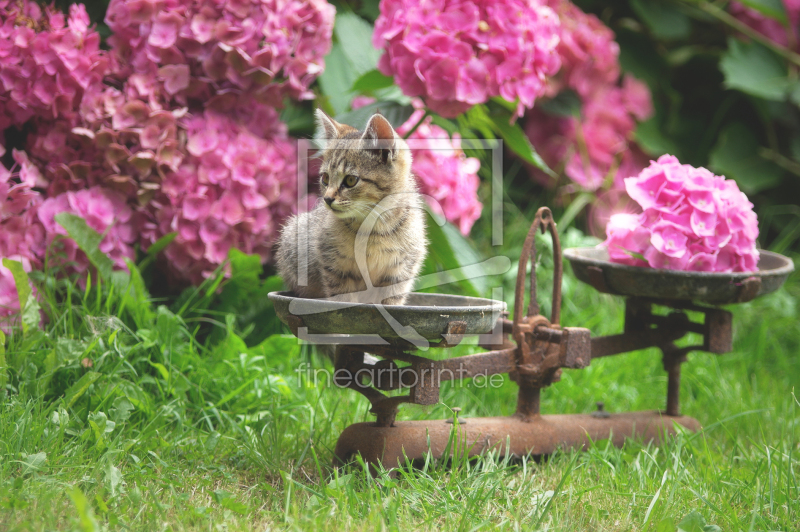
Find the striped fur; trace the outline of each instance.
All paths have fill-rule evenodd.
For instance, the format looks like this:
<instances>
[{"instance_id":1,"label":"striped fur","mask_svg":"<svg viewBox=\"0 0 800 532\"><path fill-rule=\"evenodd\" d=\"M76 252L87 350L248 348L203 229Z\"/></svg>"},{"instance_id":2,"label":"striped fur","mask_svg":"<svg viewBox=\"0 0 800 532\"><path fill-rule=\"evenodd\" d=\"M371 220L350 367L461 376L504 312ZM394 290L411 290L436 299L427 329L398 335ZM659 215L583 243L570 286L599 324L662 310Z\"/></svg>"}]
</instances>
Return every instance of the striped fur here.
<instances>
[{"instance_id":1,"label":"striped fur","mask_svg":"<svg viewBox=\"0 0 800 532\"><path fill-rule=\"evenodd\" d=\"M290 289L300 296L313 298L334 297L339 300L364 303L403 304L426 255L424 214L414 178L411 173L411 154L405 141L399 137L385 118L378 114L372 116L363 132L336 122L317 109L319 128L327 142L320 171L320 190L323 198L312 211L291 218L282 230L277 252L278 271ZM300 285L298 277L298 259L302 266L307 249L307 285ZM368 273L369 284L361 273Z\"/></svg>"}]
</instances>

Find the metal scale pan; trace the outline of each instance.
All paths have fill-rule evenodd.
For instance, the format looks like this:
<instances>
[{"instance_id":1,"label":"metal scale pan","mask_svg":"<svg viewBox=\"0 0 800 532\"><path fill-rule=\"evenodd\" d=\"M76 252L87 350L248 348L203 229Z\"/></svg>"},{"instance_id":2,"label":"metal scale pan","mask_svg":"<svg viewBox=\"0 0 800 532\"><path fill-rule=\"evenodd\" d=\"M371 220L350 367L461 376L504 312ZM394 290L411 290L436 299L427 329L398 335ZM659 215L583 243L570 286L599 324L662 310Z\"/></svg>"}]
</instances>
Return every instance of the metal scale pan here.
<instances>
[{"instance_id":1,"label":"metal scale pan","mask_svg":"<svg viewBox=\"0 0 800 532\"><path fill-rule=\"evenodd\" d=\"M729 273L678 271L631 266L610 262L606 248L566 248L562 254L570 261L575 277L601 292L624 296L658 299L691 301L716 305L721 305L745 302L777 290L785 281L794 268L792 260L782 255L761 250L758 271Z\"/></svg>"}]
</instances>

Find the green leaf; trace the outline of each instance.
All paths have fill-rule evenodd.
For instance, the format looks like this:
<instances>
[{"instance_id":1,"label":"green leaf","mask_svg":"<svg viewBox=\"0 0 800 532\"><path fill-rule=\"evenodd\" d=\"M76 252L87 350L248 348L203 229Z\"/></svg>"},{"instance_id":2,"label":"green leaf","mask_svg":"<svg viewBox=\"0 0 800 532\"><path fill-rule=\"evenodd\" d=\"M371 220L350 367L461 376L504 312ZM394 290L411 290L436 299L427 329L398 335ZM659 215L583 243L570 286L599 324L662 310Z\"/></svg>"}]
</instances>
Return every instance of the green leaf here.
<instances>
[{"instance_id":1,"label":"green leaf","mask_svg":"<svg viewBox=\"0 0 800 532\"><path fill-rule=\"evenodd\" d=\"M56 222L63 227L80 248L86 254L90 261L95 267L102 278L106 280L110 280L114 267L113 261L105 254L99 250L99 245L104 237L93 229L89 227L84 219L71 213L63 212L55 215Z\"/></svg>"},{"instance_id":2,"label":"green leaf","mask_svg":"<svg viewBox=\"0 0 800 532\"><path fill-rule=\"evenodd\" d=\"M365 126L369 118L378 111L396 128L406 122L410 117L414 110L410 105L405 105L390 101L378 101L355 110L335 116L335 119L339 122L361 129Z\"/></svg>"},{"instance_id":3,"label":"green leaf","mask_svg":"<svg viewBox=\"0 0 800 532\"><path fill-rule=\"evenodd\" d=\"M95 516L92 508L88 500L77 485L67 492L74 504L80 521L80 525L82 532L96 532L100 530L100 527Z\"/></svg>"},{"instance_id":4,"label":"green leaf","mask_svg":"<svg viewBox=\"0 0 800 532\"><path fill-rule=\"evenodd\" d=\"M33 454L24 454L22 460L22 475L24 475L38 471L46 464L47 456L46 451Z\"/></svg>"},{"instance_id":5,"label":"green leaf","mask_svg":"<svg viewBox=\"0 0 800 532\"><path fill-rule=\"evenodd\" d=\"M680 156L678 145L670 138L663 134L658 115L657 115L644 122L640 122L635 130L634 137L639 146L647 153L652 156L657 157L663 154L670 154Z\"/></svg>"},{"instance_id":6,"label":"green leaf","mask_svg":"<svg viewBox=\"0 0 800 532\"><path fill-rule=\"evenodd\" d=\"M673 517L668 517L661 520L656 527L655 532L675 532L676 528Z\"/></svg>"},{"instance_id":7,"label":"green leaf","mask_svg":"<svg viewBox=\"0 0 800 532\"><path fill-rule=\"evenodd\" d=\"M337 42L332 45L331 52L325 57L326 67L322 74L318 79L323 93L326 97L335 115L339 115L349 110L350 103L355 94L350 90L356 78L353 67L347 58L342 45Z\"/></svg>"},{"instance_id":8,"label":"green leaf","mask_svg":"<svg viewBox=\"0 0 800 532\"><path fill-rule=\"evenodd\" d=\"M792 83L787 77L787 70L785 64L776 54L757 42L744 43L734 38L728 38L728 49L723 55L720 62L720 66L725 78L725 87L738 90L757 97L778 101L785 101Z\"/></svg>"},{"instance_id":9,"label":"green leaf","mask_svg":"<svg viewBox=\"0 0 800 532\"><path fill-rule=\"evenodd\" d=\"M343 52L350 63L356 76L360 76L375 68L382 52L376 49L372 45L373 26L353 12L342 12L336 16L334 31L337 40L342 46Z\"/></svg>"},{"instance_id":10,"label":"green leaf","mask_svg":"<svg viewBox=\"0 0 800 532\"><path fill-rule=\"evenodd\" d=\"M225 490L215 490L213 493L216 501L219 505L242 515L246 515L249 511L249 507L246 505L235 500L232 493Z\"/></svg>"},{"instance_id":11,"label":"green leaf","mask_svg":"<svg viewBox=\"0 0 800 532\"><path fill-rule=\"evenodd\" d=\"M124 484L123 476L120 470L112 464L109 463L104 473L104 481L109 490L112 497L115 497L121 493L120 489Z\"/></svg>"},{"instance_id":12,"label":"green leaf","mask_svg":"<svg viewBox=\"0 0 800 532\"><path fill-rule=\"evenodd\" d=\"M148 248L147 252L148 256L154 256L164 250L167 246L173 242L177 235L177 232L172 232L166 234L160 238Z\"/></svg>"},{"instance_id":13,"label":"green leaf","mask_svg":"<svg viewBox=\"0 0 800 532\"><path fill-rule=\"evenodd\" d=\"M786 11L783 2L780 0L740 0L741 3L759 12L768 17L778 21L785 25L788 21Z\"/></svg>"},{"instance_id":14,"label":"green leaf","mask_svg":"<svg viewBox=\"0 0 800 532\"><path fill-rule=\"evenodd\" d=\"M117 423L121 423L128 420L135 408L132 402L127 397L121 396L114 399L112 406L109 412L112 420Z\"/></svg>"},{"instance_id":15,"label":"green leaf","mask_svg":"<svg viewBox=\"0 0 800 532\"><path fill-rule=\"evenodd\" d=\"M64 399L68 408L73 406L88 389L91 385L99 379L103 375L97 372L90 371L85 374L66 391Z\"/></svg>"},{"instance_id":16,"label":"green leaf","mask_svg":"<svg viewBox=\"0 0 800 532\"><path fill-rule=\"evenodd\" d=\"M41 317L39 312L40 308L38 301L32 292L28 275L20 262L4 258L1 263L12 273L18 294L23 335L27 335L39 329L39 324Z\"/></svg>"},{"instance_id":17,"label":"green leaf","mask_svg":"<svg viewBox=\"0 0 800 532\"><path fill-rule=\"evenodd\" d=\"M552 177L557 177L555 173L550 169L541 157L535 150L527 136L518 123L510 124L512 114L505 110L500 110L493 113L489 116L495 130L503 138L505 145L526 162L543 171Z\"/></svg>"},{"instance_id":18,"label":"green leaf","mask_svg":"<svg viewBox=\"0 0 800 532\"><path fill-rule=\"evenodd\" d=\"M393 86L395 82L393 78L385 75L376 69L367 72L360 76L353 84L351 90L354 92L371 93L377 90Z\"/></svg>"},{"instance_id":19,"label":"green leaf","mask_svg":"<svg viewBox=\"0 0 800 532\"><path fill-rule=\"evenodd\" d=\"M437 272L451 270L478 263L481 259L464 238L452 224L446 223L441 227L429 213L427 219L427 234L429 242L428 252L421 275L429 275ZM479 297L483 294L476 284L481 284L481 288L485 288L486 280L475 279L471 280L463 280L441 286L431 287L428 291L436 292L442 290L444 286L446 291L456 291L465 295Z\"/></svg>"},{"instance_id":20,"label":"green leaf","mask_svg":"<svg viewBox=\"0 0 800 532\"><path fill-rule=\"evenodd\" d=\"M706 520L699 512L693 511L684 517L677 525L679 532L704 532L704 528L706 525Z\"/></svg>"},{"instance_id":21,"label":"green leaf","mask_svg":"<svg viewBox=\"0 0 800 532\"><path fill-rule=\"evenodd\" d=\"M750 194L774 187L781 182L784 172L780 167L759 155L759 146L758 141L751 129L740 122L736 122L727 126L721 133L717 143L710 154L710 166L712 170L727 177L735 179L745 193Z\"/></svg>"},{"instance_id":22,"label":"green leaf","mask_svg":"<svg viewBox=\"0 0 800 532\"><path fill-rule=\"evenodd\" d=\"M673 4L658 0L630 0L631 7L644 22L650 30L654 37L661 40L672 40L688 38L691 31L691 22L688 16L682 12Z\"/></svg>"},{"instance_id":23,"label":"green leaf","mask_svg":"<svg viewBox=\"0 0 800 532\"><path fill-rule=\"evenodd\" d=\"M540 109L551 115L566 117L580 117L581 114L582 102L579 95L571 89L561 90L555 97L538 104Z\"/></svg>"}]
</instances>

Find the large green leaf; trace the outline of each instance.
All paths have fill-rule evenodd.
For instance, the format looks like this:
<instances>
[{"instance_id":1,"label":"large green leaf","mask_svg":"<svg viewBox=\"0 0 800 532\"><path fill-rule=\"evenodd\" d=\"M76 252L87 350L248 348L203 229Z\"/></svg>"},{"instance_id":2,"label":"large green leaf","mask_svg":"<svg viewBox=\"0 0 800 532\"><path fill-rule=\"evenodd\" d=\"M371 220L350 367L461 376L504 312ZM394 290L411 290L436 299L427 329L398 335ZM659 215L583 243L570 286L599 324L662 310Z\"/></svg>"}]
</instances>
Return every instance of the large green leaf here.
<instances>
[{"instance_id":1,"label":"large green leaf","mask_svg":"<svg viewBox=\"0 0 800 532\"><path fill-rule=\"evenodd\" d=\"M40 315L40 307L38 301L32 292L28 275L20 262L4 258L2 261L3 266L10 270L14 279L16 290L17 288L23 334L27 335L39 329Z\"/></svg>"},{"instance_id":2,"label":"large green leaf","mask_svg":"<svg viewBox=\"0 0 800 532\"><path fill-rule=\"evenodd\" d=\"M420 276L425 276L473 265L481 262L481 258L464 237L458 232L457 228L446 222L440 226L441 220L437 221L428 213L427 220L428 253ZM431 292L456 292L464 295L480 297L486 289L486 279L477 278L475 279L466 279L439 286L432 286L423 290Z\"/></svg>"},{"instance_id":3,"label":"large green leaf","mask_svg":"<svg viewBox=\"0 0 800 532\"><path fill-rule=\"evenodd\" d=\"M371 93L377 90L391 87L394 83L394 79L381 73L380 71L373 69L360 76L353 84L352 91L366 93Z\"/></svg>"},{"instance_id":4,"label":"large green leaf","mask_svg":"<svg viewBox=\"0 0 800 532\"><path fill-rule=\"evenodd\" d=\"M345 54L343 45L337 42L333 44L331 51L325 58L326 68L318 79L322 90L334 114L338 116L347 110L354 95L351 88L357 76L352 65Z\"/></svg>"},{"instance_id":5,"label":"large green leaf","mask_svg":"<svg viewBox=\"0 0 800 532\"><path fill-rule=\"evenodd\" d=\"M114 271L114 263L106 254L99 250L99 245L103 239L102 235L90 227L83 218L71 213L63 212L55 215L56 222L63 227L78 246L87 256L90 262L96 269L101 278L112 283L120 291L124 290L130 283L130 275L123 271Z\"/></svg>"},{"instance_id":6,"label":"large green leaf","mask_svg":"<svg viewBox=\"0 0 800 532\"><path fill-rule=\"evenodd\" d=\"M353 12L344 12L336 15L334 31L337 40L342 46L343 52L352 66L356 77L360 76L375 68L382 52L372 47L373 26Z\"/></svg>"},{"instance_id":7,"label":"large green leaf","mask_svg":"<svg viewBox=\"0 0 800 532\"><path fill-rule=\"evenodd\" d=\"M634 137L638 145L648 154L655 157L668 153L680 157L679 148L675 141L664 134L660 122L658 114L644 122L638 124L634 134Z\"/></svg>"},{"instance_id":8,"label":"large green leaf","mask_svg":"<svg viewBox=\"0 0 800 532\"><path fill-rule=\"evenodd\" d=\"M350 125L359 129L364 128L369 118L378 111L392 124L396 127L398 127L407 121L410 117L414 110L410 105L404 105L390 101L378 101L355 110L339 115L335 117L338 122Z\"/></svg>"},{"instance_id":9,"label":"large green leaf","mask_svg":"<svg viewBox=\"0 0 800 532\"><path fill-rule=\"evenodd\" d=\"M522 158L526 162L543 171L549 175L555 177L555 173L548 166L537 152L518 123L510 124L512 114L506 110L500 110L494 111L489 117L495 130L503 139L506 147Z\"/></svg>"},{"instance_id":10,"label":"large green leaf","mask_svg":"<svg viewBox=\"0 0 800 532\"><path fill-rule=\"evenodd\" d=\"M688 16L678 9L674 4L660 0L630 0L630 5L636 13L647 25L654 37L663 40L685 39L689 36L691 29L691 22Z\"/></svg>"},{"instance_id":11,"label":"large green leaf","mask_svg":"<svg viewBox=\"0 0 800 532\"><path fill-rule=\"evenodd\" d=\"M710 155L710 163L711 169L730 178L734 178L744 192L750 194L773 187L780 183L784 174L783 170L775 164L759 155L759 143L754 133L742 123L736 122L726 127L721 133L718 141Z\"/></svg>"},{"instance_id":12,"label":"large green leaf","mask_svg":"<svg viewBox=\"0 0 800 532\"><path fill-rule=\"evenodd\" d=\"M111 278L114 266L113 261L105 254L99 250L99 246L103 238L103 236L89 226L83 218L71 213L63 212L55 215L56 222L63 227L80 248L87 256L92 264L94 265L101 277L107 280Z\"/></svg>"},{"instance_id":13,"label":"large green leaf","mask_svg":"<svg viewBox=\"0 0 800 532\"><path fill-rule=\"evenodd\" d=\"M793 85L787 76L787 70L785 64L776 54L757 42L744 43L734 38L728 38L728 49L722 57L720 63L720 67L725 77L725 86L732 89L736 89L751 95L770 100L784 101Z\"/></svg>"}]
</instances>

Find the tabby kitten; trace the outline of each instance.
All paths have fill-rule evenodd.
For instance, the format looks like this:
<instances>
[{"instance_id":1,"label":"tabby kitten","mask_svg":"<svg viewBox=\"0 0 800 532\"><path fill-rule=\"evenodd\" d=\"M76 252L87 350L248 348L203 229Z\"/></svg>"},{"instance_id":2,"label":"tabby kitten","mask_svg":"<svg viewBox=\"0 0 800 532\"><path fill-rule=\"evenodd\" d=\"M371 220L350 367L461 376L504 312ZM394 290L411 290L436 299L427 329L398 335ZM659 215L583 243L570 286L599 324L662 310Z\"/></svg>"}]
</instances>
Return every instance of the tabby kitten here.
<instances>
[{"instance_id":1,"label":"tabby kitten","mask_svg":"<svg viewBox=\"0 0 800 532\"><path fill-rule=\"evenodd\" d=\"M318 109L316 115L319 132L327 142L323 152L320 173L320 191L323 199L312 211L292 217L284 227L279 240L277 254L278 271L291 290L301 297L316 298L325 297L343 301L363 303L403 304L420 269L426 253L425 227L421 201L411 169L412 159L408 146L381 114L370 117L364 132L337 122ZM301 268L307 263L307 284L299 284L298 258Z\"/></svg>"}]
</instances>

